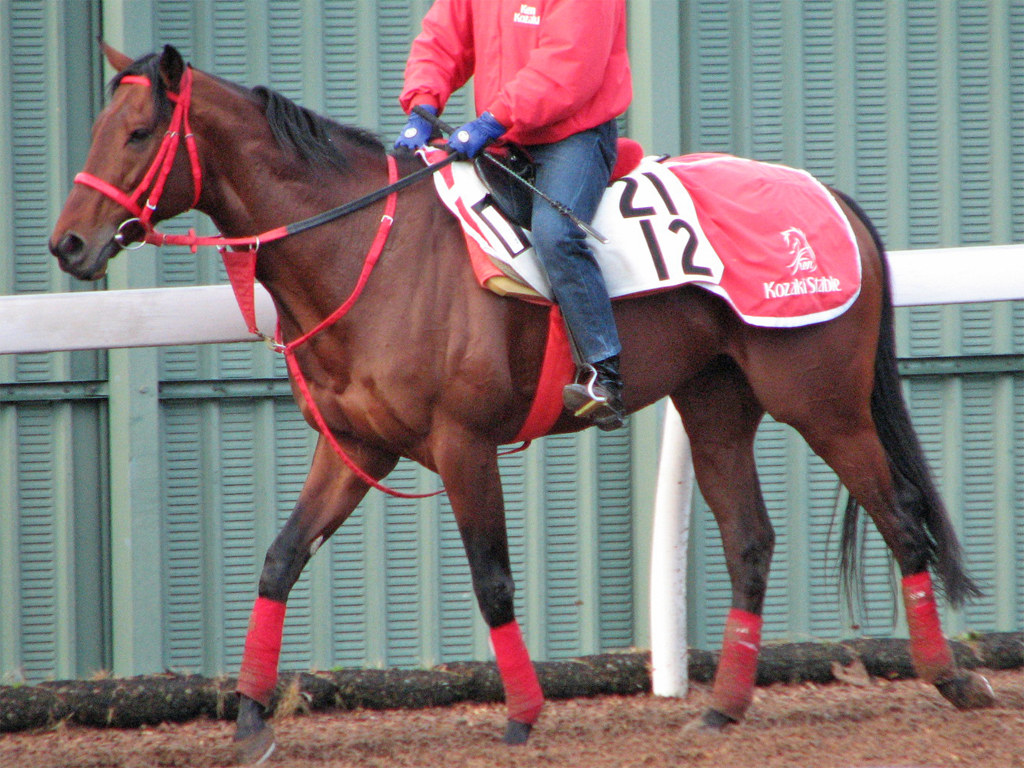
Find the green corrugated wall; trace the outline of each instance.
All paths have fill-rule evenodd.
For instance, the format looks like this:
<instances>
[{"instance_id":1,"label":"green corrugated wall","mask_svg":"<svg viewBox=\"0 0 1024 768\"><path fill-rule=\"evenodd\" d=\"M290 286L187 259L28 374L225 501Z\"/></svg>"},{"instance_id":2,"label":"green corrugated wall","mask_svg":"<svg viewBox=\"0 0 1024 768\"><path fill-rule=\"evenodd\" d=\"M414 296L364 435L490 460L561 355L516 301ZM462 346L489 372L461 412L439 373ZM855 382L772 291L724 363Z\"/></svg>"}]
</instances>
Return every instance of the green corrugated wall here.
<instances>
[{"instance_id":1,"label":"green corrugated wall","mask_svg":"<svg viewBox=\"0 0 1024 768\"><path fill-rule=\"evenodd\" d=\"M0 608L0 676L33 680L90 674L101 667L125 674L174 669L216 673L236 670L263 552L290 511L305 476L314 436L295 412L280 359L258 344L0 357L0 589L17 597ZM625 126L653 152L726 151L806 168L855 196L874 217L891 248L1024 241L1020 177L1024 169L1024 2L629 0L636 97ZM396 104L407 49L429 2L341 0L67 0L0 0L0 179L0 233L3 293L98 289L63 277L45 250L46 239L89 143L88 127L103 98L97 34L134 56L172 42L198 67L247 85L266 84L331 117L393 136L405 121ZM556 658L647 644L647 556L659 420L653 410L633 418L627 431L548 439L502 460L520 618L535 658ZM1017 480L1024 457L1024 318L1015 304L900 310L898 330L912 412L963 536L972 570L989 586L989 597L946 623L951 631L1022 628L1024 621L1024 517ZM374 493L314 559L289 600L284 667L424 665L489 656L457 533L444 498L409 502ZM765 496L779 535L765 624L769 638L829 637L892 633L889 566L874 534L868 549L865 606L850 617L840 607L835 576L836 479L790 429L768 422L757 440ZM692 536L691 641L715 648L728 604L728 586L715 527L699 501ZM225 280L216 254L145 248L114 261L105 288L206 284ZM435 477L404 462L389 479L399 489L432 490ZM213 232L202 216L183 216L167 230ZM454 99L448 116L468 115L470 97Z\"/></svg>"}]
</instances>

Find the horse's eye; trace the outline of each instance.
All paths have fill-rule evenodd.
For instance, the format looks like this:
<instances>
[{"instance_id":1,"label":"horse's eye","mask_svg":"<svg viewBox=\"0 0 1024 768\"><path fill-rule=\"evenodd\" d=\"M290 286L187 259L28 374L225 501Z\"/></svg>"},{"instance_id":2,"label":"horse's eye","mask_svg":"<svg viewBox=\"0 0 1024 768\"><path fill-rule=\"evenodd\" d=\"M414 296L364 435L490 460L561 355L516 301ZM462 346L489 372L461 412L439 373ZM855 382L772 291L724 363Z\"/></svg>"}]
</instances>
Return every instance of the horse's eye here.
<instances>
[{"instance_id":1,"label":"horse's eye","mask_svg":"<svg viewBox=\"0 0 1024 768\"><path fill-rule=\"evenodd\" d=\"M147 128L140 128L135 130L129 135L129 143L140 143L145 141L152 136L152 131Z\"/></svg>"}]
</instances>

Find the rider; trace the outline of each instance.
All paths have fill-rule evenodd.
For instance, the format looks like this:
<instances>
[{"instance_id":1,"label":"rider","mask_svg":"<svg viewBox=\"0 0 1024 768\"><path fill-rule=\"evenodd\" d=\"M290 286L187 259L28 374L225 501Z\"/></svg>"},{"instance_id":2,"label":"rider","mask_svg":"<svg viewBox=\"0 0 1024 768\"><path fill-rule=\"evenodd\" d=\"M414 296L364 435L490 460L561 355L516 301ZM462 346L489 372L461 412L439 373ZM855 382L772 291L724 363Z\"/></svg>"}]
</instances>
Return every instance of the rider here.
<instances>
[{"instance_id":1,"label":"rider","mask_svg":"<svg viewBox=\"0 0 1024 768\"><path fill-rule=\"evenodd\" d=\"M616 159L617 117L625 111L633 96L626 44L626 0L436 0L423 20L423 29L412 45L399 104L408 113L418 105L438 115L453 92L473 76L477 118L453 132L448 145L471 158L489 143L501 137L527 147L536 167L536 187L589 223L593 218ZM622 385L618 367L621 348L604 279L581 229L535 194L531 229L534 248L543 264L577 351L578 381L564 388L563 399L567 409L609 431L623 424ZM413 112L394 147L416 150L430 138L432 125Z\"/></svg>"}]
</instances>

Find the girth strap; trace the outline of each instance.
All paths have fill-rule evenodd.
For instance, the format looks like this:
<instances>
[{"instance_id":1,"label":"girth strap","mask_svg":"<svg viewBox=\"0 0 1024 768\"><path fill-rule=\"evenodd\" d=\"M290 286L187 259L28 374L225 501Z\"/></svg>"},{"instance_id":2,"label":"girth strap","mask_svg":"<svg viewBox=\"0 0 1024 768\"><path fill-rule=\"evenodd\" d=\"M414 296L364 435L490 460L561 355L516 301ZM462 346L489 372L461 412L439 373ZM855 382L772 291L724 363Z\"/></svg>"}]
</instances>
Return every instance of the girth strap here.
<instances>
[{"instance_id":1,"label":"girth strap","mask_svg":"<svg viewBox=\"0 0 1024 768\"><path fill-rule=\"evenodd\" d=\"M568 338L563 318L557 305L550 305L547 340L538 384L530 410L526 419L513 442L528 442L548 434L563 411L562 392L564 387L572 382L575 371L575 366L570 350Z\"/></svg>"}]
</instances>

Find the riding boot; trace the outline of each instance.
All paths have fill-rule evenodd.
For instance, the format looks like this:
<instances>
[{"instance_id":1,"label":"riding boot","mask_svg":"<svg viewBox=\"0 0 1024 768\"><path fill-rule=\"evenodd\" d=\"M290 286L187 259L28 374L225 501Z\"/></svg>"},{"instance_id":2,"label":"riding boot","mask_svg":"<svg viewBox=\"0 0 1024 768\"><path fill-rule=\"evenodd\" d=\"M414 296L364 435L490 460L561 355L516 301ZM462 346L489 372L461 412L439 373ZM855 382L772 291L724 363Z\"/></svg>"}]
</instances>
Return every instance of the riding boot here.
<instances>
[{"instance_id":1,"label":"riding boot","mask_svg":"<svg viewBox=\"0 0 1024 768\"><path fill-rule=\"evenodd\" d=\"M565 408L575 416L589 421L605 431L610 431L623 426L625 413L621 397L623 385L618 368L620 356L614 355L602 361L582 367L578 373L577 382L566 386L563 391L563 401Z\"/></svg>"}]
</instances>

